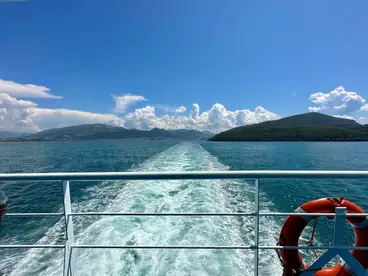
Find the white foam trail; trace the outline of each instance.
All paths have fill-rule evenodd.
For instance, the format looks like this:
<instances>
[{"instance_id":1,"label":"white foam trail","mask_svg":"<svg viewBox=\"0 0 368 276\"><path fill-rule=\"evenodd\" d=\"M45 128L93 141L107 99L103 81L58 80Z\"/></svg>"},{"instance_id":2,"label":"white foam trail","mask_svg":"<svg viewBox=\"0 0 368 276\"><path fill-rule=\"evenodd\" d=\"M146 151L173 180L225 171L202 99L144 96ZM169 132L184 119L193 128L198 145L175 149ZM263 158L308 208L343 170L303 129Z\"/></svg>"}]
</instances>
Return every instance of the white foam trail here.
<instances>
[{"instance_id":1,"label":"white foam trail","mask_svg":"<svg viewBox=\"0 0 368 276\"><path fill-rule=\"evenodd\" d=\"M5 193L1 190L0 191L0 203L5 204L8 200L8 198Z\"/></svg>"},{"instance_id":2,"label":"white foam trail","mask_svg":"<svg viewBox=\"0 0 368 276\"><path fill-rule=\"evenodd\" d=\"M121 181L105 182L89 190L90 197L76 204L76 209L83 211L91 210L131 212L234 212L241 208L242 211L253 211L254 203L254 188L246 182L230 180L178 180L174 181L130 181L122 185ZM186 245L250 245L253 240L254 220L250 218L222 217L109 217L105 216L93 221L88 218L78 218L75 222L75 227L79 230L76 238L78 243L89 244ZM77 275L227 275L253 275L253 252L248 250L139 250L81 249L76 251L77 257ZM181 143L146 161L139 167L139 171L227 170L228 168L197 144ZM62 251L31 249L14 266L9 275L62 275L63 256ZM260 275L281 275L281 269L273 251L260 251ZM269 244L275 244L275 236L280 228L271 218L261 218L263 226L260 241ZM62 231L62 223L57 223L38 243L55 243L58 231ZM102 208L101 201L109 203ZM7 258L9 262L16 260Z\"/></svg>"}]
</instances>

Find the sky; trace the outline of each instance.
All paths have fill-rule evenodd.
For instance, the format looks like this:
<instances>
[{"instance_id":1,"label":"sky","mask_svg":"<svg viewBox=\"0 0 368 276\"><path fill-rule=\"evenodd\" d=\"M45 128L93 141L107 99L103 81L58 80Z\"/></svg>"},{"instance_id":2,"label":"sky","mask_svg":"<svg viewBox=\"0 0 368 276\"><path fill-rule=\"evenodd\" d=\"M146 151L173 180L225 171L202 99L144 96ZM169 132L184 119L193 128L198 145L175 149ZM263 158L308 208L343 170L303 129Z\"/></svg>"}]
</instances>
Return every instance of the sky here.
<instances>
[{"instance_id":1,"label":"sky","mask_svg":"<svg viewBox=\"0 0 368 276\"><path fill-rule=\"evenodd\" d=\"M129 1L125 0L32 0L24 1L0 0L0 130L23 132L34 132L50 128L89 123L103 123L130 128L147 129L158 127L168 129L188 128L218 132L234 127L312 111L322 112L331 115L354 119L361 123L368 123L368 32L367 1L312 0L306 1L281 1L156 0Z\"/></svg>"}]
</instances>

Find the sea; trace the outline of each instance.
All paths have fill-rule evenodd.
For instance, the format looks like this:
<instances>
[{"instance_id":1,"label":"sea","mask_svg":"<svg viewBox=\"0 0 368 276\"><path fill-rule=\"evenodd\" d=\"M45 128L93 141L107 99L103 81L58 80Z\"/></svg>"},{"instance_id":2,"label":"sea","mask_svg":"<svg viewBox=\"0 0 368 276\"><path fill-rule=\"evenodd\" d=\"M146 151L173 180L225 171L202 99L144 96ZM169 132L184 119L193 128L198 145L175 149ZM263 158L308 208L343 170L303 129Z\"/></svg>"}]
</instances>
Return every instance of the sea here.
<instances>
[{"instance_id":1,"label":"sea","mask_svg":"<svg viewBox=\"0 0 368 276\"><path fill-rule=\"evenodd\" d=\"M57 172L190 171L271 170L367 170L368 143L360 142L187 142L162 141L89 141L85 142L48 142L0 143L0 173ZM254 180L172 180L168 181L111 181L71 182L72 211L77 212L102 211L117 212L254 212ZM252 245L254 238L254 217L164 217L81 216L73 218L75 239L78 244L145 245ZM76 249L76 271L74 275L202 275L253 275L254 255L253 250L183 249ZM304 202L323 197L345 197L368 211L368 183L364 180L260 180L260 205L263 212L291 212ZM6 196L9 204L9 212L63 212L62 184L57 181L52 182L2 181L0 185L1 194ZM20 217L6 216L0 226L0 244L65 244L65 225L62 217ZM50 249L0 249L0 275L18 276L39 275L44 276L63 275L63 249ZM285 217L260 217L260 245L275 245ZM260 250L259 270L261 275L282 275L282 269L275 250ZM314 242L318 245L331 243L334 223L319 218ZM347 226L345 236L345 244L353 244L353 230ZM313 259L313 253L303 251L302 256L310 263ZM310 238L312 228L311 224L303 233L304 238Z\"/></svg>"}]
</instances>

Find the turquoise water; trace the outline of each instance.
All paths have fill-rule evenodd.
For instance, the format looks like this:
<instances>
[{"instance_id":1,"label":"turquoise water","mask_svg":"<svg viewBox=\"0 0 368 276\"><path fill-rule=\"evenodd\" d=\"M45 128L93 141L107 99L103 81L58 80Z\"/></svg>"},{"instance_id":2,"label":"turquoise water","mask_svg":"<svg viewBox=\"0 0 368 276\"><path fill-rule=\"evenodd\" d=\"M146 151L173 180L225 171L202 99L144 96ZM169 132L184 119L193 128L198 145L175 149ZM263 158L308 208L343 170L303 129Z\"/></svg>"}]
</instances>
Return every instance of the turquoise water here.
<instances>
[{"instance_id":1,"label":"turquoise water","mask_svg":"<svg viewBox=\"0 0 368 276\"><path fill-rule=\"evenodd\" d=\"M368 153L368 143L189 143L179 143L159 141L144 141L118 142L97 141L93 142L8 143L1 143L0 172L115 171L165 171L267 169L328 169L361 170L366 169L366 157ZM241 180L178 180L174 181L130 181L72 182L73 211L171 212L248 212L254 209L254 182ZM238 217L101 217L79 217L74 220L76 241L85 244L132 244L211 245L252 244L254 219ZM253 252L245 250L126 250L80 249L77 253L77 275L251 275L253 268ZM261 181L261 208L265 211L277 211L290 212L301 204L314 198L329 196L344 196L368 210L367 194L368 187L364 181L323 181L290 180L286 181ZM62 212L62 192L60 183L1 182L0 187L9 199L10 212ZM63 220L56 218L24 218L6 217L0 228L0 243L50 243L61 244L65 241ZM63 251L56 249L2 250L0 264L1 275L62 275ZM262 217L260 224L260 243L266 245L275 244L284 218ZM262 250L260 264L261 275L281 275L281 269L274 251ZM317 244L330 243L331 225L322 220L316 236ZM352 243L352 231L346 231L347 244ZM311 232L308 227L305 237Z\"/></svg>"}]
</instances>

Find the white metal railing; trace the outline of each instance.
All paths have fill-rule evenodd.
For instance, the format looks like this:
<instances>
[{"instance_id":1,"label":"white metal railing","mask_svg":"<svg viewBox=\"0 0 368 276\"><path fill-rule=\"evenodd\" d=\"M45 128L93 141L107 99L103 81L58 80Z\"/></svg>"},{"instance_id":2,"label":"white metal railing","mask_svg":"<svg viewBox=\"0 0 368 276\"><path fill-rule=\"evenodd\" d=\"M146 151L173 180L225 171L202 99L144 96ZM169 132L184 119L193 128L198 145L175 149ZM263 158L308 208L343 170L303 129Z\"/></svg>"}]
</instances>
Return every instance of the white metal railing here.
<instances>
[{"instance_id":1,"label":"white metal railing","mask_svg":"<svg viewBox=\"0 0 368 276\"><path fill-rule=\"evenodd\" d=\"M263 246L259 245L259 216L301 216L296 213L259 212L259 187L261 179L368 179L368 171L265 171L256 170L252 171L203 171L181 172L119 172L97 173L33 173L11 174L0 174L0 181L63 181L63 191L64 213L8 213L7 216L64 216L66 225L66 244L56 245L41 244L22 245L0 244L0 248L55 248L64 249L64 276L74 275L76 264L75 254L71 254L75 248L136 249L242 249L255 251L254 266L254 275L258 275L259 249L328 249L325 253L316 260L302 275L313 275L315 271L321 268L337 255L342 257L352 272L358 275L368 275L366 271L356 259L348 251L353 249L362 250L368 250L368 246L343 246L345 220L347 216L368 216L368 214L347 213L345 208L336 208L336 213L317 213L309 214L304 212L302 216L324 216L335 217L335 221L333 245L327 246L283 246L269 245ZM112 212L79 212L73 213L71 208L70 181L133 180L184 180L187 179L255 179L255 211L246 213L134 213ZM187 246L179 245L91 245L75 244L73 228L73 216L87 216L85 215L129 216L255 216L255 236L253 245L205 246L193 245Z\"/></svg>"}]
</instances>

